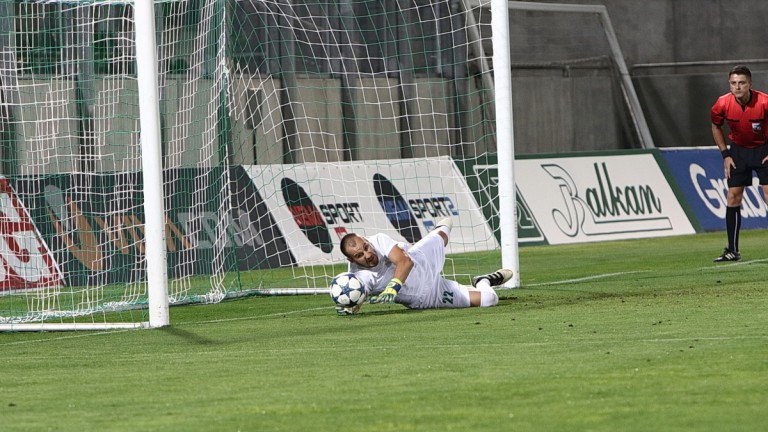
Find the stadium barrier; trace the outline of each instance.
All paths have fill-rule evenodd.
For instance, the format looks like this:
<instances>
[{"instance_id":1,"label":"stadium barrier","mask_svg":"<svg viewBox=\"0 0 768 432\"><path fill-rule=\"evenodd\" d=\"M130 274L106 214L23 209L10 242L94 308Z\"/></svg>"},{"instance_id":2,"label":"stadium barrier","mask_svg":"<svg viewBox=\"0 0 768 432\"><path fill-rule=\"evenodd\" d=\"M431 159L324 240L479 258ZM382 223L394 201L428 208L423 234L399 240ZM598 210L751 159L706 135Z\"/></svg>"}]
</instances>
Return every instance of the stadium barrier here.
<instances>
[{"instance_id":1,"label":"stadium barrier","mask_svg":"<svg viewBox=\"0 0 768 432\"><path fill-rule=\"evenodd\" d=\"M228 244L240 270L334 263L345 261L338 249L339 239L348 232L367 234L385 232L409 242L419 241L442 217L454 217L456 226L449 253L498 249L498 219L497 166L493 156L488 156L457 162L448 157L420 158L411 160L297 164L293 166L251 165L232 167L234 180L229 190L234 203ZM515 166L517 193L517 226L520 244L557 244L680 235L724 229L726 187L722 175L722 159L714 148L673 149L525 156L518 157ZM7 240L1 251L4 277L0 283L1 290L32 289L41 284L81 284L97 276L111 283L130 281L135 256L143 253L143 213L122 214L119 219L103 220L105 202L84 202L62 192L55 185L75 181L76 174L60 174L62 178L23 176L2 180L6 239L20 229L30 233L29 247ZM201 265L178 267L175 262L184 254L194 254L200 264L210 259L206 250L213 246L203 234L216 228L205 225L205 218L192 222L184 215L183 194L165 217L170 276L178 278L180 272L205 275L209 267ZM744 228L768 228L767 208L756 181L747 191L742 211ZM93 187L109 190L133 175L132 182L141 183L141 177L131 173L104 173ZM30 260L44 260L49 271L46 275L29 274L21 264ZM169 175L181 178L191 177L188 169L173 170ZM420 172L432 172L429 182L418 176ZM140 200L138 188L126 200ZM83 247L101 244L103 249ZM107 241L89 238L103 236Z\"/></svg>"},{"instance_id":2,"label":"stadium barrier","mask_svg":"<svg viewBox=\"0 0 768 432\"><path fill-rule=\"evenodd\" d=\"M723 174L723 163L721 154L714 145L706 148L666 148L659 151L670 172L670 182L679 186L681 193L681 203L690 209L693 222L698 225L697 231L719 231L725 228L727 184ZM768 228L768 210L757 177L753 175L753 184L745 190L742 205L742 229L755 229Z\"/></svg>"},{"instance_id":3,"label":"stadium barrier","mask_svg":"<svg viewBox=\"0 0 768 432\"><path fill-rule=\"evenodd\" d=\"M550 156L518 159L515 164L515 176L518 190L549 244L560 244L692 234L695 230L668 179L651 150L630 152L594 153Z\"/></svg>"}]
</instances>

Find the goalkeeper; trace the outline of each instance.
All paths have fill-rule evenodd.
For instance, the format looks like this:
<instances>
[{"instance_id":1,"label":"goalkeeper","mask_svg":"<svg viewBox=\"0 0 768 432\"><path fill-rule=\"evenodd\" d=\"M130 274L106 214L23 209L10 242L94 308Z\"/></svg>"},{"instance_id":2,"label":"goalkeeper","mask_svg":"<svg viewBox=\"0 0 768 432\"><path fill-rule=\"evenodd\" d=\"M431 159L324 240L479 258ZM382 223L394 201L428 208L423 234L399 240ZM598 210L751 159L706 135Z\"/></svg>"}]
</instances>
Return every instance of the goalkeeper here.
<instances>
[{"instance_id":1,"label":"goalkeeper","mask_svg":"<svg viewBox=\"0 0 768 432\"><path fill-rule=\"evenodd\" d=\"M396 241L387 235L381 233L366 238L353 233L345 235L341 240L340 249L349 261L349 271L355 274L365 287L371 298L370 303L398 303L413 309L480 307L495 306L498 302L498 296L492 287L501 285L509 280L513 274L512 270L505 269L472 278L472 288L444 278L441 274L445 260L445 247L448 242L452 226L452 220L448 218L438 221L438 226L414 245ZM337 314L342 315L355 314L360 306L353 308L337 307Z\"/></svg>"}]
</instances>

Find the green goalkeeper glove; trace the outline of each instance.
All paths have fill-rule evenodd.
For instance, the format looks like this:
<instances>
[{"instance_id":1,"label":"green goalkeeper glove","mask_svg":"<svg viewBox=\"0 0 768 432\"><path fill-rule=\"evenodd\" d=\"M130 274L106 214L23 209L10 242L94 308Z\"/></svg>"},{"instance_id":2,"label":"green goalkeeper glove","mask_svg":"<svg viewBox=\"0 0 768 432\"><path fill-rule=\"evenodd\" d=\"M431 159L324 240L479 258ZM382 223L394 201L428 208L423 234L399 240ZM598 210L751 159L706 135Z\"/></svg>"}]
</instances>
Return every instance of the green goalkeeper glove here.
<instances>
[{"instance_id":1,"label":"green goalkeeper glove","mask_svg":"<svg viewBox=\"0 0 768 432\"><path fill-rule=\"evenodd\" d=\"M375 297L371 298L370 303L379 303L384 304L393 303L397 294L400 290L402 286L403 282L396 278L393 278L389 283L382 293Z\"/></svg>"}]
</instances>

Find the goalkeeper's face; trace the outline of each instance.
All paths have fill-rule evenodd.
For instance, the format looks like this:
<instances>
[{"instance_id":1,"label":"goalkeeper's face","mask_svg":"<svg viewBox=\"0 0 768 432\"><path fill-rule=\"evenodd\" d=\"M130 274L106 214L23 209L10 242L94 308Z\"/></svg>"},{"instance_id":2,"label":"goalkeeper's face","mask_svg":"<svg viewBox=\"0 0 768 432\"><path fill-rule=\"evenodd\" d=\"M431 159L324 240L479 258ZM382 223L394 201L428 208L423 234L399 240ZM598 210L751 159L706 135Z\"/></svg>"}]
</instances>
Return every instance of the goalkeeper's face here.
<instances>
[{"instance_id":1,"label":"goalkeeper's face","mask_svg":"<svg viewBox=\"0 0 768 432\"><path fill-rule=\"evenodd\" d=\"M347 248L346 253L350 260L359 266L365 268L371 268L379 264L379 259L372 245L368 241L358 235L349 244Z\"/></svg>"}]
</instances>

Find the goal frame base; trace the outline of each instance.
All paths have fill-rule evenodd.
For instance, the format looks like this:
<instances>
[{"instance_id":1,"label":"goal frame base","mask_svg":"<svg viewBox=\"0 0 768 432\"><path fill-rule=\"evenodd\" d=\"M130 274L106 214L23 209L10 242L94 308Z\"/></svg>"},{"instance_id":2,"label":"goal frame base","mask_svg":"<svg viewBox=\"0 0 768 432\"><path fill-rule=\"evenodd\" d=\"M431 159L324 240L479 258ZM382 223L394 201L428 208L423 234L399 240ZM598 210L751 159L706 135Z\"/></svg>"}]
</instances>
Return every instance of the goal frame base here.
<instances>
[{"instance_id":1,"label":"goal frame base","mask_svg":"<svg viewBox=\"0 0 768 432\"><path fill-rule=\"evenodd\" d=\"M144 322L130 323L120 322L118 323L29 323L7 324L0 324L0 332L34 332L57 331L83 331L106 330L118 330L135 329L150 328L149 322Z\"/></svg>"}]
</instances>

